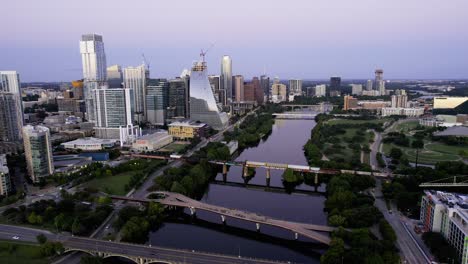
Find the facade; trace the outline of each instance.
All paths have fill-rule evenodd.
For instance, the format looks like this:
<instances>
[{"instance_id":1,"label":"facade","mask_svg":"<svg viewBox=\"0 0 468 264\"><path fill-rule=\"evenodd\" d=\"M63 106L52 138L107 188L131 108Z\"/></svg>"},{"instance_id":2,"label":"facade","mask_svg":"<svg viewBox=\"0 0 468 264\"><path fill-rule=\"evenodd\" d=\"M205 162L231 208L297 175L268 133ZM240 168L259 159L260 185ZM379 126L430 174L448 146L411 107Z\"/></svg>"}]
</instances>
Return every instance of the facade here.
<instances>
[{"instance_id":1,"label":"facade","mask_svg":"<svg viewBox=\"0 0 468 264\"><path fill-rule=\"evenodd\" d=\"M290 80L289 81L289 93L295 95L302 95L302 80L298 79L292 79Z\"/></svg>"},{"instance_id":2,"label":"facade","mask_svg":"<svg viewBox=\"0 0 468 264\"><path fill-rule=\"evenodd\" d=\"M354 109L358 107L358 100L351 96L347 95L345 96L344 97L344 105L343 110L349 110Z\"/></svg>"},{"instance_id":3,"label":"facade","mask_svg":"<svg viewBox=\"0 0 468 264\"><path fill-rule=\"evenodd\" d=\"M40 182L42 178L46 177L54 173L54 168L50 135L49 129L43 126L32 126L28 125L23 128L23 134L24 148L27 166L28 173L33 182Z\"/></svg>"},{"instance_id":4,"label":"facade","mask_svg":"<svg viewBox=\"0 0 468 264\"><path fill-rule=\"evenodd\" d=\"M231 114L236 115L243 115L251 111L256 107L257 103L258 102L252 101L244 101L242 102L233 102L231 105Z\"/></svg>"},{"instance_id":5,"label":"facade","mask_svg":"<svg viewBox=\"0 0 468 264\"><path fill-rule=\"evenodd\" d=\"M322 97L326 96L326 85L316 85L315 88L315 96L318 97Z\"/></svg>"},{"instance_id":6,"label":"facade","mask_svg":"<svg viewBox=\"0 0 468 264\"><path fill-rule=\"evenodd\" d=\"M120 65L112 65L107 68L107 81L110 88L120 88L122 87L123 79L123 73Z\"/></svg>"},{"instance_id":7,"label":"facade","mask_svg":"<svg viewBox=\"0 0 468 264\"><path fill-rule=\"evenodd\" d=\"M225 105L224 100L224 92L221 92L220 87L220 76L216 75L211 75L209 76L208 77L209 81L217 103L222 103L220 104Z\"/></svg>"},{"instance_id":8,"label":"facade","mask_svg":"<svg viewBox=\"0 0 468 264\"><path fill-rule=\"evenodd\" d=\"M387 107L383 107L381 111L381 115L384 116L398 115L402 115L410 117L418 117L424 114L424 108L399 108Z\"/></svg>"},{"instance_id":9,"label":"facade","mask_svg":"<svg viewBox=\"0 0 468 264\"><path fill-rule=\"evenodd\" d=\"M234 87L234 100L235 102L239 102L244 101L244 77L241 75L237 75L233 77Z\"/></svg>"},{"instance_id":10,"label":"facade","mask_svg":"<svg viewBox=\"0 0 468 264\"><path fill-rule=\"evenodd\" d=\"M206 125L207 124L188 121L183 121L179 122L175 122L168 125L168 131L169 135L173 136L174 139L179 140L189 140L195 138L205 137L208 126Z\"/></svg>"},{"instance_id":11,"label":"facade","mask_svg":"<svg viewBox=\"0 0 468 264\"><path fill-rule=\"evenodd\" d=\"M404 90L397 90L399 89L395 90L395 94L391 96L391 107L394 108L403 108L407 107L407 98L406 91Z\"/></svg>"},{"instance_id":12,"label":"facade","mask_svg":"<svg viewBox=\"0 0 468 264\"><path fill-rule=\"evenodd\" d=\"M425 191L425 194L422 198L421 202L420 219L423 224L424 231L427 232L429 231L434 232L441 233L446 239L456 250L458 254L459 263L468 264L468 196L454 193L450 193L438 191Z\"/></svg>"},{"instance_id":13,"label":"facade","mask_svg":"<svg viewBox=\"0 0 468 264\"><path fill-rule=\"evenodd\" d=\"M137 123L144 122L146 121L146 111L147 107L145 98L146 98L147 79L149 78L149 72L144 64L136 67L130 67L124 68L123 77L124 88L128 89L132 89L133 93L134 119Z\"/></svg>"},{"instance_id":14,"label":"facade","mask_svg":"<svg viewBox=\"0 0 468 264\"><path fill-rule=\"evenodd\" d=\"M0 114L0 141L11 142L19 142L22 137L21 132L20 132L23 126L23 110L19 74L15 71L0 71L0 108L2 110Z\"/></svg>"},{"instance_id":15,"label":"facade","mask_svg":"<svg viewBox=\"0 0 468 264\"><path fill-rule=\"evenodd\" d=\"M444 97L440 96L442 97L434 97L434 101L433 106L434 109L452 109L468 101L468 97Z\"/></svg>"},{"instance_id":16,"label":"facade","mask_svg":"<svg viewBox=\"0 0 468 264\"><path fill-rule=\"evenodd\" d=\"M229 103L233 100L233 94L232 73L232 61L230 57L231 56L225 55L222 58L221 65L220 86L220 88L223 92L225 96L223 104L225 105Z\"/></svg>"},{"instance_id":17,"label":"facade","mask_svg":"<svg viewBox=\"0 0 468 264\"><path fill-rule=\"evenodd\" d=\"M173 136L169 135L167 131L162 131L164 132L158 132L151 134L145 135L137 139L132 145L132 149L138 151L155 151L173 142Z\"/></svg>"},{"instance_id":18,"label":"facade","mask_svg":"<svg viewBox=\"0 0 468 264\"><path fill-rule=\"evenodd\" d=\"M71 149L76 150L78 149L86 151L97 151L102 150L107 148L111 148L115 146L117 142L117 140L109 139L101 139L90 137L86 137L88 138L82 138L67 142L60 144L66 149Z\"/></svg>"},{"instance_id":19,"label":"facade","mask_svg":"<svg viewBox=\"0 0 468 264\"><path fill-rule=\"evenodd\" d=\"M265 96L264 91L262 87L261 82L258 78L259 77L253 77L252 82L252 83L254 87L255 101L260 105L262 105L264 102L264 98Z\"/></svg>"},{"instance_id":20,"label":"facade","mask_svg":"<svg viewBox=\"0 0 468 264\"><path fill-rule=\"evenodd\" d=\"M207 124L217 130L223 130L227 125L229 120L227 114L219 109L217 104L208 79L206 61L202 60L194 63L192 69L190 79L190 119L194 121L199 121Z\"/></svg>"},{"instance_id":21,"label":"facade","mask_svg":"<svg viewBox=\"0 0 468 264\"><path fill-rule=\"evenodd\" d=\"M266 96L267 100L267 102L270 96L270 78L268 76L264 75L263 74L260 78L260 85L263 90L264 95Z\"/></svg>"},{"instance_id":22,"label":"facade","mask_svg":"<svg viewBox=\"0 0 468 264\"><path fill-rule=\"evenodd\" d=\"M255 87L253 83L248 83L243 85L244 87L243 100L241 101L256 101L255 94ZM237 100L236 101L237 103Z\"/></svg>"},{"instance_id":23,"label":"facade","mask_svg":"<svg viewBox=\"0 0 468 264\"><path fill-rule=\"evenodd\" d=\"M376 69L375 72L375 77L374 84L375 90L379 91L380 95L385 95L385 83L383 79L383 70L381 69Z\"/></svg>"},{"instance_id":24,"label":"facade","mask_svg":"<svg viewBox=\"0 0 468 264\"><path fill-rule=\"evenodd\" d=\"M169 94L170 86L169 82L165 79L149 79L146 93L147 116L147 120L150 124L163 126L166 122L167 115L167 111L169 104Z\"/></svg>"},{"instance_id":25,"label":"facade","mask_svg":"<svg viewBox=\"0 0 468 264\"><path fill-rule=\"evenodd\" d=\"M332 92L336 92L334 94L335 94L340 91L341 85L341 77L335 76L334 76L330 78L330 94L332 94Z\"/></svg>"},{"instance_id":26,"label":"facade","mask_svg":"<svg viewBox=\"0 0 468 264\"><path fill-rule=\"evenodd\" d=\"M179 118L188 118L188 88L187 84L184 80L180 78L177 78L169 81L168 101L167 116L168 119Z\"/></svg>"},{"instance_id":27,"label":"facade","mask_svg":"<svg viewBox=\"0 0 468 264\"><path fill-rule=\"evenodd\" d=\"M361 84L351 84L352 90L352 95L362 95L363 87Z\"/></svg>"},{"instance_id":28,"label":"facade","mask_svg":"<svg viewBox=\"0 0 468 264\"><path fill-rule=\"evenodd\" d=\"M86 114L88 121L95 122L95 114L94 95L93 90L97 89L103 85L107 79L107 74L106 57L104 49L104 45L102 36L95 34L87 34L82 36L80 43L80 51L82 59L83 79L84 77L83 88L83 96L85 100L86 110Z\"/></svg>"},{"instance_id":29,"label":"facade","mask_svg":"<svg viewBox=\"0 0 468 264\"><path fill-rule=\"evenodd\" d=\"M7 162L6 155L4 154L0 154L0 196L4 196L4 197L8 196L11 191L12 191L10 175L9 170L7 166Z\"/></svg>"},{"instance_id":30,"label":"facade","mask_svg":"<svg viewBox=\"0 0 468 264\"><path fill-rule=\"evenodd\" d=\"M366 89L366 91L372 91L373 89L373 84L372 80L367 80Z\"/></svg>"},{"instance_id":31,"label":"facade","mask_svg":"<svg viewBox=\"0 0 468 264\"><path fill-rule=\"evenodd\" d=\"M274 83L271 88L271 101L275 103L277 103L282 102L287 100L287 89L286 85L279 83Z\"/></svg>"}]
</instances>

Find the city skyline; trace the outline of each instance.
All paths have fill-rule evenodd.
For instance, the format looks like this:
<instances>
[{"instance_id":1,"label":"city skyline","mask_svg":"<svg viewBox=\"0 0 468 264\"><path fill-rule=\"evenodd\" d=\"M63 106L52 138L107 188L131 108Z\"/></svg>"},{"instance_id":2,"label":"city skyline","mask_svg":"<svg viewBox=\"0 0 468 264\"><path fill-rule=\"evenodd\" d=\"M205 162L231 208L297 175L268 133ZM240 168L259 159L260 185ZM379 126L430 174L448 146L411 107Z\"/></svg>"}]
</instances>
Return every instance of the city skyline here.
<instances>
[{"instance_id":1,"label":"city skyline","mask_svg":"<svg viewBox=\"0 0 468 264\"><path fill-rule=\"evenodd\" d=\"M16 70L21 74L23 82L38 81L68 81L81 78L80 55L77 51L77 42L82 34L96 33L104 37L109 65L119 64L123 67L141 64L143 52L151 64L152 77L174 77L196 60L200 50L215 44L206 56L208 65L218 65L223 55L229 55L232 59L233 75L242 74L248 79L266 72L269 76L278 76L282 78L323 79L337 74L345 79L369 79L376 68L385 68L387 79L432 79L467 78L468 60L459 54L468 53L468 33L459 30L461 24L468 24L468 18L462 14L468 7L467 1L455 0L449 4L435 0L427 1L418 0L409 2L400 0L373 5L371 0L319 2L272 3L265 1L247 2L241 1L230 7L228 12L212 1L199 1L195 3L156 3L144 0L137 8L123 3L103 1L92 4L88 1L72 4L49 0L38 3L32 1L22 4L5 2L4 7L10 11L0 18L1 23L14 23L16 27L5 27L4 40L0 45L2 52L1 70ZM76 23L72 16L78 12L86 12L87 20ZM188 32L189 23L197 18L200 25ZM292 11L295 15L286 20L277 18ZM219 67L212 67L208 74L219 74ZM126 21L117 19L124 12ZM169 18L177 14L178 21ZM158 9L158 16L150 15Z\"/></svg>"}]
</instances>

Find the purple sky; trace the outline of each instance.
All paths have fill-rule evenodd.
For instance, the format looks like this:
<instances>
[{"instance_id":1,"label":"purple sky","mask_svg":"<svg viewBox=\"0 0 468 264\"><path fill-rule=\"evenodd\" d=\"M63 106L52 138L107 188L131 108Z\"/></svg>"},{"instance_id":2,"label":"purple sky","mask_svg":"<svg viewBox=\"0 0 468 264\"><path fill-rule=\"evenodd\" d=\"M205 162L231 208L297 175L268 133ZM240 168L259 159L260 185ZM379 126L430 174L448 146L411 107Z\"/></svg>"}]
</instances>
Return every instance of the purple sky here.
<instances>
[{"instance_id":1,"label":"purple sky","mask_svg":"<svg viewBox=\"0 0 468 264\"><path fill-rule=\"evenodd\" d=\"M104 39L108 65L117 64L124 66L140 64L142 52L151 61L151 77L171 77L179 75L183 68L189 68L192 62L197 59L200 49L215 44L207 56L209 72L218 75L221 56L228 53L233 59L233 74L242 74L248 78L263 73L265 67L268 75L283 78L327 78L332 75L339 75L346 79L355 78L372 78L375 67L384 68L386 78L468 78L468 0L462 0L291 0L287 1L247 0L226 1L216 0L170 0L85 0L75 1L53 0L17 0L2 2L0 54L0 70L18 70L23 81L67 81L82 78L78 41L82 33L97 33L103 35Z\"/></svg>"}]
</instances>

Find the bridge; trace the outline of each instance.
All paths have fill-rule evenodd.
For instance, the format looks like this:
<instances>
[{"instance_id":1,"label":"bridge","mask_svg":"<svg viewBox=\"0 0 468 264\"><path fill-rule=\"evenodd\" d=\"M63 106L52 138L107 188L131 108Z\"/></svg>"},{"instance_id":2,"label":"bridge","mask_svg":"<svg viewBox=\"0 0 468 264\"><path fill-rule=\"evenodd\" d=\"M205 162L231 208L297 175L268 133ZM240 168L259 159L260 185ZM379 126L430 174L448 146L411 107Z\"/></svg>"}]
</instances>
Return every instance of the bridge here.
<instances>
[{"instance_id":1,"label":"bridge","mask_svg":"<svg viewBox=\"0 0 468 264\"><path fill-rule=\"evenodd\" d=\"M329 112L333 110L333 105L328 103L319 103L321 104L312 105L292 104L282 104L283 107L291 109L291 111L294 111L296 109L313 111L322 113L327 112Z\"/></svg>"},{"instance_id":2,"label":"bridge","mask_svg":"<svg viewBox=\"0 0 468 264\"><path fill-rule=\"evenodd\" d=\"M222 223L226 223L227 217L234 218L254 223L258 232L262 224L276 227L290 231L294 234L294 238L298 239L299 235L309 238L327 245L331 243L331 238L327 235L318 232L325 232L329 233L337 229L336 228L327 226L317 225L280 220L250 212L227 208L219 206L204 203L187 197L178 193L164 192L151 192L147 197L154 195L158 197L154 199L146 198L141 199L122 196L109 196L115 200L121 200L142 203L157 202L167 206L181 207L190 209L190 215L195 215L197 210L206 211L220 215Z\"/></svg>"},{"instance_id":3,"label":"bridge","mask_svg":"<svg viewBox=\"0 0 468 264\"><path fill-rule=\"evenodd\" d=\"M274 113L273 116L277 119L287 119L304 120L314 120L316 116L316 114L306 113Z\"/></svg>"},{"instance_id":4,"label":"bridge","mask_svg":"<svg viewBox=\"0 0 468 264\"><path fill-rule=\"evenodd\" d=\"M243 167L243 176L246 177L248 176L248 168L263 168L267 169L266 174L266 178L269 179L271 174L270 171L272 169L279 170L283 170L290 169L297 172L314 173L315 175L315 184L319 183L318 182L318 174L324 174L333 175L346 173L348 174L363 175L379 177L383 177L387 178L393 175L389 173L349 170L325 169L317 167L313 167L304 165L300 165L277 163L266 162L248 161L208 161L213 164L222 165L223 167L222 171L223 175L226 175L228 170L228 166L239 166Z\"/></svg>"},{"instance_id":5,"label":"bridge","mask_svg":"<svg viewBox=\"0 0 468 264\"><path fill-rule=\"evenodd\" d=\"M420 184L419 187L425 188L442 187L468 187L468 175L465 175L461 176L457 176L449 177L433 181Z\"/></svg>"}]
</instances>

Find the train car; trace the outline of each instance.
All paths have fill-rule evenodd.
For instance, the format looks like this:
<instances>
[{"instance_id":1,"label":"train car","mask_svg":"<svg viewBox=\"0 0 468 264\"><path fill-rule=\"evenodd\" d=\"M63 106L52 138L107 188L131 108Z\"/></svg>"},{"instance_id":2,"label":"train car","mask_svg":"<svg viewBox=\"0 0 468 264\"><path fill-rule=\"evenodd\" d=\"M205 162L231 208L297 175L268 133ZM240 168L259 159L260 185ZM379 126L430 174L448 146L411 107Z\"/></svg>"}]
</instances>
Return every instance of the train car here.
<instances>
[{"instance_id":1,"label":"train car","mask_svg":"<svg viewBox=\"0 0 468 264\"><path fill-rule=\"evenodd\" d=\"M309 166L295 165L287 165L287 167L294 170L303 171L309 171L310 169L310 167Z\"/></svg>"},{"instance_id":2,"label":"train car","mask_svg":"<svg viewBox=\"0 0 468 264\"><path fill-rule=\"evenodd\" d=\"M271 168L280 169L287 169L288 167L288 165L287 164L273 163L265 163L266 166Z\"/></svg>"},{"instance_id":3,"label":"train car","mask_svg":"<svg viewBox=\"0 0 468 264\"><path fill-rule=\"evenodd\" d=\"M315 172L319 172L320 170L320 168L318 167L309 167L309 170Z\"/></svg>"},{"instance_id":4,"label":"train car","mask_svg":"<svg viewBox=\"0 0 468 264\"><path fill-rule=\"evenodd\" d=\"M171 159L181 159L182 157L182 155L172 154L170 156Z\"/></svg>"},{"instance_id":5,"label":"train car","mask_svg":"<svg viewBox=\"0 0 468 264\"><path fill-rule=\"evenodd\" d=\"M248 167L262 167L266 166L266 163L262 162L248 161L246 163L247 168Z\"/></svg>"}]
</instances>

